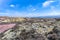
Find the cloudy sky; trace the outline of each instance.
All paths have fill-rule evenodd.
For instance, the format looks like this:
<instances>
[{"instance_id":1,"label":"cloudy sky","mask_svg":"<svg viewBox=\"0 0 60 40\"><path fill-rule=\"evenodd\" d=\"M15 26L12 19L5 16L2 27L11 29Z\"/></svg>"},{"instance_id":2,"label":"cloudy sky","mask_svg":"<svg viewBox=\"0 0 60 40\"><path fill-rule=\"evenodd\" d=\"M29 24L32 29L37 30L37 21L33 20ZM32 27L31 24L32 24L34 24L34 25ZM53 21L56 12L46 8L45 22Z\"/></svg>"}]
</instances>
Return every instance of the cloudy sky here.
<instances>
[{"instance_id":1,"label":"cloudy sky","mask_svg":"<svg viewBox=\"0 0 60 40\"><path fill-rule=\"evenodd\" d=\"M60 0L0 0L0 16L13 16L26 17L33 17L46 16L59 16L60 14Z\"/></svg>"}]
</instances>

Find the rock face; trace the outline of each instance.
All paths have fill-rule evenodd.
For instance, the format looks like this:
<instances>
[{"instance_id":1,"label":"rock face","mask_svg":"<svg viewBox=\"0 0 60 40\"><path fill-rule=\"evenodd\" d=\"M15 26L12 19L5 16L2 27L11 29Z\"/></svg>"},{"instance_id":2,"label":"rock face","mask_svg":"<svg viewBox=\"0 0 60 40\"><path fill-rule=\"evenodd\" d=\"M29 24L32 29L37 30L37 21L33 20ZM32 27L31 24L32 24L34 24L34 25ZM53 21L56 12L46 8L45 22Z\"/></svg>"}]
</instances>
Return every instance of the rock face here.
<instances>
[{"instance_id":1,"label":"rock face","mask_svg":"<svg viewBox=\"0 0 60 40\"><path fill-rule=\"evenodd\" d=\"M14 27L16 24L1 24L0 27L0 33L4 32L4 31Z\"/></svg>"},{"instance_id":2,"label":"rock face","mask_svg":"<svg viewBox=\"0 0 60 40\"><path fill-rule=\"evenodd\" d=\"M18 18L12 17L14 18L7 18L4 20L0 22L6 23L5 22L11 23L12 22L22 22L26 20L25 18Z\"/></svg>"},{"instance_id":3,"label":"rock face","mask_svg":"<svg viewBox=\"0 0 60 40\"><path fill-rule=\"evenodd\" d=\"M53 19L51 18L52 19L45 18L47 19L41 18L20 18L22 19L18 18L10 18L10 17L6 19L1 21L0 26L0 40L60 40L60 20L58 19ZM8 19L11 21L6 21ZM15 20L15 21L14 22L14 20Z\"/></svg>"}]
</instances>

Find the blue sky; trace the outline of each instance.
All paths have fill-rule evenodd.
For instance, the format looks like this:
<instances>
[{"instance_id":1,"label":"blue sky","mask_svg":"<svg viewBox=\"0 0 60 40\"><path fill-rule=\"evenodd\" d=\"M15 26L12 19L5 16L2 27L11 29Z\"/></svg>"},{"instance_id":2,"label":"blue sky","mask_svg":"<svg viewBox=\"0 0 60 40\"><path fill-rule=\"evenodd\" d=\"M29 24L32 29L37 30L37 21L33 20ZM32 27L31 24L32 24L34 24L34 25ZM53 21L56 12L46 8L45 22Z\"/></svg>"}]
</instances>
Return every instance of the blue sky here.
<instances>
[{"instance_id":1,"label":"blue sky","mask_svg":"<svg viewBox=\"0 0 60 40\"><path fill-rule=\"evenodd\" d=\"M60 14L60 0L0 0L0 16L12 16L25 17L33 17L46 16L59 16Z\"/></svg>"}]
</instances>

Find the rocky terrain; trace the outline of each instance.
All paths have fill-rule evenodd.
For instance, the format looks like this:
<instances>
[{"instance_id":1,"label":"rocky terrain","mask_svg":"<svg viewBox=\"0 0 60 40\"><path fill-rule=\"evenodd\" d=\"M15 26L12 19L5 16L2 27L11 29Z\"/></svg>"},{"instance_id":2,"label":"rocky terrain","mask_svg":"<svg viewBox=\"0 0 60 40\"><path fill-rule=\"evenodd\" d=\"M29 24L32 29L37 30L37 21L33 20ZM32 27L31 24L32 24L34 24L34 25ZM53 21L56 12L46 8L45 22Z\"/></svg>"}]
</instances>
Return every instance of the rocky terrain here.
<instances>
[{"instance_id":1,"label":"rocky terrain","mask_svg":"<svg viewBox=\"0 0 60 40\"><path fill-rule=\"evenodd\" d=\"M0 20L0 40L60 40L60 19L52 18L21 18L15 17L17 18L13 17L1 17Z\"/></svg>"}]
</instances>

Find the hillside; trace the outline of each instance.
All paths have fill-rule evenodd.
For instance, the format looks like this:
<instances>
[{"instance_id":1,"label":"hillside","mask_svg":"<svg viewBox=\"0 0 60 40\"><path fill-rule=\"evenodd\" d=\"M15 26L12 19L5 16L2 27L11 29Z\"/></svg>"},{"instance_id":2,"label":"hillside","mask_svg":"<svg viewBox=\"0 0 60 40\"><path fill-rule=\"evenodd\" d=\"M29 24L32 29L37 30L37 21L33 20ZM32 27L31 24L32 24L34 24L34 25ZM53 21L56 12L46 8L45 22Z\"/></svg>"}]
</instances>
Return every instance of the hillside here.
<instances>
[{"instance_id":1,"label":"hillside","mask_svg":"<svg viewBox=\"0 0 60 40\"><path fill-rule=\"evenodd\" d=\"M11 17L1 17L0 20L0 40L60 40L60 19L52 18L45 18L47 19L43 18L25 18Z\"/></svg>"}]
</instances>

